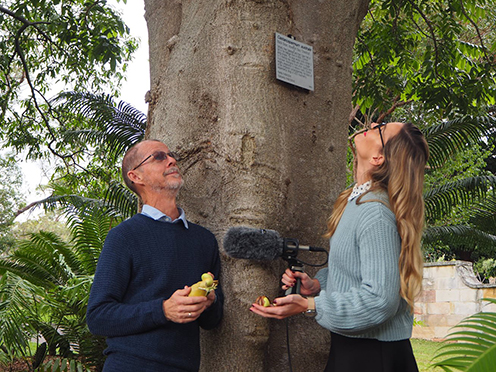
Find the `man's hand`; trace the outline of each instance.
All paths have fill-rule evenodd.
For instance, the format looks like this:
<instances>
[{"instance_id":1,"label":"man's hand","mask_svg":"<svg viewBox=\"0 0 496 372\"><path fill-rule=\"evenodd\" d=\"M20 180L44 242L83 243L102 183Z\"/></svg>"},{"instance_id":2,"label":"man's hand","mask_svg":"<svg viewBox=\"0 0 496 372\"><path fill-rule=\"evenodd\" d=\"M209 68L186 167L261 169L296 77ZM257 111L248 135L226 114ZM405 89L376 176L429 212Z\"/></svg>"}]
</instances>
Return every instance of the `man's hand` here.
<instances>
[{"instance_id":1,"label":"man's hand","mask_svg":"<svg viewBox=\"0 0 496 372\"><path fill-rule=\"evenodd\" d=\"M215 301L216 297L215 290L213 290L206 296L207 300L206 308L210 307Z\"/></svg>"},{"instance_id":2,"label":"man's hand","mask_svg":"<svg viewBox=\"0 0 496 372\"><path fill-rule=\"evenodd\" d=\"M215 299L215 294L213 290L207 297L203 296L197 296L187 297L191 290L191 287L185 286L184 289L180 289L174 292L172 296L168 299L163 301L163 311L166 318L171 321L177 323L188 323L197 319L205 309L211 305Z\"/></svg>"}]
</instances>

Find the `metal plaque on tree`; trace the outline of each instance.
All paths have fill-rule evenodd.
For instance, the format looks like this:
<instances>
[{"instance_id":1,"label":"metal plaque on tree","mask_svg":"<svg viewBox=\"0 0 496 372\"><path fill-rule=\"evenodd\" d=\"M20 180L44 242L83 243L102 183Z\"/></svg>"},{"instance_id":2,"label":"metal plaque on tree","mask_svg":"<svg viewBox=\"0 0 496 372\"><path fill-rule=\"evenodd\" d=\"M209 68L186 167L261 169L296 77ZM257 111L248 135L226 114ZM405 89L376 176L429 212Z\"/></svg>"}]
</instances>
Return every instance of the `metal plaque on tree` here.
<instances>
[{"instance_id":1,"label":"metal plaque on tree","mask_svg":"<svg viewBox=\"0 0 496 372\"><path fill-rule=\"evenodd\" d=\"M297 41L276 32L275 35L275 48L276 70L276 77L277 79L296 86L313 91L314 87L313 60L313 47Z\"/></svg>"}]
</instances>

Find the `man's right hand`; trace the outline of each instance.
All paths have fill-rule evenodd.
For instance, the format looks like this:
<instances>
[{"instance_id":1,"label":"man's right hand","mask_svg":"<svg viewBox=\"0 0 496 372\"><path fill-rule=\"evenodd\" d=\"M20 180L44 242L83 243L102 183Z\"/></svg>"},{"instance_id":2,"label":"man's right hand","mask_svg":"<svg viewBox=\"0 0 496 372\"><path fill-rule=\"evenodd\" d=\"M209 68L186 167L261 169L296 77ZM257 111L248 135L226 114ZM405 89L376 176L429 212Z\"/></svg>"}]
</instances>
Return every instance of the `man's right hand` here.
<instances>
[{"instance_id":1,"label":"man's right hand","mask_svg":"<svg viewBox=\"0 0 496 372\"><path fill-rule=\"evenodd\" d=\"M206 308L209 305L207 297L203 296L196 296L188 297L192 287L185 286L183 289L176 290L170 298L163 301L163 311L166 318L171 321L177 323L188 323L197 319Z\"/></svg>"}]
</instances>

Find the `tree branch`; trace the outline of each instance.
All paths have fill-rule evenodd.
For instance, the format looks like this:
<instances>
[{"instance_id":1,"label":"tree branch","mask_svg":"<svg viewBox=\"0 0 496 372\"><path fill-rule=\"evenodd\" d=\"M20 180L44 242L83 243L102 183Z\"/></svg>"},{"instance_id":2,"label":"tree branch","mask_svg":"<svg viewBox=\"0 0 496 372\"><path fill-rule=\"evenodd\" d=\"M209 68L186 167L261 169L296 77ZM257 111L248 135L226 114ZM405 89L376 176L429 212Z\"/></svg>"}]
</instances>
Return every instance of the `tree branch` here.
<instances>
[{"instance_id":1,"label":"tree branch","mask_svg":"<svg viewBox=\"0 0 496 372\"><path fill-rule=\"evenodd\" d=\"M19 56L27 83L30 88L31 94L35 108L41 117L44 124L52 140L47 145L48 148L53 155L64 160L67 158L72 158L73 154L63 155L57 152L52 146L56 139L57 138L44 112L40 107L36 97L38 93L49 106L49 103L41 92L36 89L33 84L30 76L29 69L21 44L20 39L25 30L31 27L35 28L42 36L47 41L52 44L54 44L49 37L41 30L36 26L40 24L49 24L49 22L31 22L23 17L16 14L8 9L0 6L0 11L8 15L21 22L22 22L22 26L18 29L14 39L15 53L10 60L12 60L16 54Z\"/></svg>"},{"instance_id":2,"label":"tree branch","mask_svg":"<svg viewBox=\"0 0 496 372\"><path fill-rule=\"evenodd\" d=\"M379 123L382 122L385 118L386 117L390 115L398 108L406 105L412 102L413 102L413 100L403 101L398 101L400 97L398 95L394 100L394 104L385 112L381 113L377 119L378 124Z\"/></svg>"},{"instance_id":3,"label":"tree branch","mask_svg":"<svg viewBox=\"0 0 496 372\"><path fill-rule=\"evenodd\" d=\"M462 13L469 21L472 24L476 31L481 44L481 47L483 51L486 60L490 63L492 63L491 62L487 54L487 51L485 45L484 47L484 42L481 34L479 29L477 25L471 18L466 11L463 2L463 0L460 0L460 4L462 12Z\"/></svg>"},{"instance_id":4,"label":"tree branch","mask_svg":"<svg viewBox=\"0 0 496 372\"><path fill-rule=\"evenodd\" d=\"M43 200L39 200L34 202L33 202L29 204L23 208L20 209L16 211L15 217L16 217L30 209L40 204Z\"/></svg>"},{"instance_id":5,"label":"tree branch","mask_svg":"<svg viewBox=\"0 0 496 372\"><path fill-rule=\"evenodd\" d=\"M438 62L439 61L438 48L437 41L434 30L432 25L427 17L415 3L413 0L409 0L412 6L420 15L427 25L428 26L431 37L434 44L435 56L435 63L434 65L436 76L439 76L437 68ZM420 27L419 30L421 30Z\"/></svg>"}]
</instances>

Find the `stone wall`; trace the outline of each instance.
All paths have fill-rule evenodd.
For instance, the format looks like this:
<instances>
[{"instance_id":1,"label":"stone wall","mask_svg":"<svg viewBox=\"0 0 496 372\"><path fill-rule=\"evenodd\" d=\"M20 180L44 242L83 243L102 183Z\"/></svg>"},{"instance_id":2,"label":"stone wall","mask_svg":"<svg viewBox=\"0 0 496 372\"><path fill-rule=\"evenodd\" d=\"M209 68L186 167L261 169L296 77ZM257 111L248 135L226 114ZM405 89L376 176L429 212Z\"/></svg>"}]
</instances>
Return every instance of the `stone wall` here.
<instances>
[{"instance_id":1,"label":"stone wall","mask_svg":"<svg viewBox=\"0 0 496 372\"><path fill-rule=\"evenodd\" d=\"M496 311L496 305L488 305L487 301L482 301L483 298L496 298L496 284L482 284L474 274L472 263L464 261L446 262L425 264L424 271L423 290L415 305L415 319L422 324L414 326L412 337L431 340L441 340L445 338L453 327L466 317L481 311Z\"/></svg>"}]
</instances>

